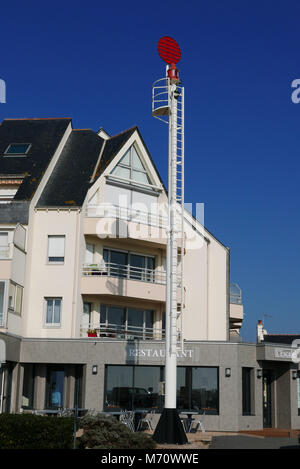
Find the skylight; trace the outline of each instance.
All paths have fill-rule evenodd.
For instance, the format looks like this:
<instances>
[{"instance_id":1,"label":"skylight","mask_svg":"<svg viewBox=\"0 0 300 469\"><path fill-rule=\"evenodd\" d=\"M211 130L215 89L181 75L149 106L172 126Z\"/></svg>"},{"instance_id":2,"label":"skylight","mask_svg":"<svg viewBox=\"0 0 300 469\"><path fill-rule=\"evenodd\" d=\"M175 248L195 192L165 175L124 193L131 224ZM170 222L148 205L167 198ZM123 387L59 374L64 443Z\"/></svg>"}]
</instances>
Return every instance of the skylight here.
<instances>
[{"instance_id":1,"label":"skylight","mask_svg":"<svg viewBox=\"0 0 300 469\"><path fill-rule=\"evenodd\" d=\"M18 156L19 157L23 157L27 156L27 154L31 146L31 144L27 143L11 143L7 148L4 154L4 156L10 157L14 157Z\"/></svg>"}]
</instances>

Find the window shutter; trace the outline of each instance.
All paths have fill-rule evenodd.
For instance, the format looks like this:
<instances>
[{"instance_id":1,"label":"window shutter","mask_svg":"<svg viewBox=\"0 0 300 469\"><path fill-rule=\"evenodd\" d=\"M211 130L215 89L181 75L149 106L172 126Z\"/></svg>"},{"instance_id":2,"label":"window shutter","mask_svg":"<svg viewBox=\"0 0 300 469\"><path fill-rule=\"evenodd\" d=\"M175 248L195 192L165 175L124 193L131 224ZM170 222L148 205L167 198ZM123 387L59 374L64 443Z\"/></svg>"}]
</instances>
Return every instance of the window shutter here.
<instances>
[{"instance_id":1,"label":"window shutter","mask_svg":"<svg viewBox=\"0 0 300 469\"><path fill-rule=\"evenodd\" d=\"M48 254L49 260L57 260L62 261L64 260L65 242L65 236L49 236L48 239Z\"/></svg>"}]
</instances>

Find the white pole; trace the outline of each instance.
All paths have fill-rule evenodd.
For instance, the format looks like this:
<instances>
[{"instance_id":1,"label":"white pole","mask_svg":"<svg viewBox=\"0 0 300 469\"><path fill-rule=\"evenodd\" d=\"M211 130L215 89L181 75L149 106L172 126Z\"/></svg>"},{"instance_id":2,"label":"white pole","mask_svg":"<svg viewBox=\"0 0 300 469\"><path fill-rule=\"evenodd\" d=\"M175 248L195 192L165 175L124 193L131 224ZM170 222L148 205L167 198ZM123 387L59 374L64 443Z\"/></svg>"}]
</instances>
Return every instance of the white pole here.
<instances>
[{"instance_id":1,"label":"white pole","mask_svg":"<svg viewBox=\"0 0 300 469\"><path fill-rule=\"evenodd\" d=\"M171 113L169 120L169 165L168 208L168 225L167 256L167 278L166 301L166 340L165 393L165 408L170 409L176 409L177 373L177 250L176 227L176 201L177 189L176 172L177 140L177 101L174 96L176 85L169 82L168 90L169 92L169 98Z\"/></svg>"}]
</instances>

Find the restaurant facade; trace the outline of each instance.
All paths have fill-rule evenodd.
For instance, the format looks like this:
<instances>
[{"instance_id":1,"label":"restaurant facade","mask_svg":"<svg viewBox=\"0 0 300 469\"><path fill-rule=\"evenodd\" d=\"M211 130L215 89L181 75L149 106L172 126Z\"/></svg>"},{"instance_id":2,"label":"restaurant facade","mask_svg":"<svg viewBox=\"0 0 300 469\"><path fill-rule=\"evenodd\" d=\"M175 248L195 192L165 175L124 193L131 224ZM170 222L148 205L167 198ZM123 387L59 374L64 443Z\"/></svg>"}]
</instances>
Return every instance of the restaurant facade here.
<instances>
[{"instance_id":1,"label":"restaurant facade","mask_svg":"<svg viewBox=\"0 0 300 469\"><path fill-rule=\"evenodd\" d=\"M34 412L54 413L63 408L78 408L112 412L124 409L155 411L154 419L158 419L164 404L165 380L164 376L166 273L166 189L137 126L111 137L102 128L98 131L73 129L71 119L6 119L0 126L0 342L5 352L0 360L0 412ZM293 354L297 345L294 341L286 343L265 340L258 325L257 343L244 343L240 335L244 314L241 289L230 282L230 251L187 210L184 221L184 248L178 250L179 274L184 257L184 274L178 283L178 310L177 405L179 412L194 411L208 430L232 431L260 429L264 427L300 428L299 365Z\"/></svg>"}]
</instances>

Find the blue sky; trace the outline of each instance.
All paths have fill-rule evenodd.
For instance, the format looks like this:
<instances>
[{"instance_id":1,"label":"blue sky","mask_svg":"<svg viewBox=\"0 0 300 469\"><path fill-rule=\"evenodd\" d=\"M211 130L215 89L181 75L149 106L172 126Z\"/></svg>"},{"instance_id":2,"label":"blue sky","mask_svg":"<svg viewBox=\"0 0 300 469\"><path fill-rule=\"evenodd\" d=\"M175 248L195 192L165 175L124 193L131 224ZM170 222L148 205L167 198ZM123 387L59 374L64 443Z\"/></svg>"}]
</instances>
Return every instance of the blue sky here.
<instances>
[{"instance_id":1,"label":"blue sky","mask_svg":"<svg viewBox=\"0 0 300 469\"><path fill-rule=\"evenodd\" d=\"M300 277L299 273L300 203L299 176L300 170L300 106L291 101L291 82L300 76L299 44L300 40L299 16L300 6L299 1L244 0L176 1L152 2L130 1L93 2L59 1L44 2L12 0L1 6L1 47L0 76L7 84L7 103L0 105L0 118L11 117L72 117L74 127L98 129L101 125L112 135L134 125L138 126L163 178L167 182L167 129L151 116L151 89L153 81L164 75L164 65L157 53L157 42L164 34L174 37L181 46L182 56L179 67L185 88L186 104L185 124L186 202L205 203L205 224L212 233L231 249L231 281L239 283L244 295L245 318L242 334L244 340L254 340L257 320L266 314L265 325L271 333L300 333Z\"/></svg>"}]
</instances>

